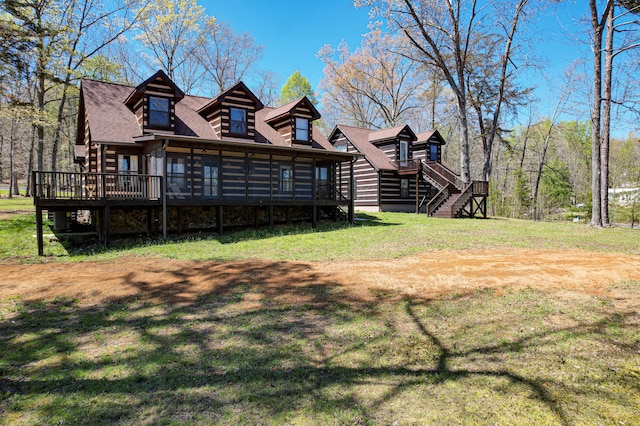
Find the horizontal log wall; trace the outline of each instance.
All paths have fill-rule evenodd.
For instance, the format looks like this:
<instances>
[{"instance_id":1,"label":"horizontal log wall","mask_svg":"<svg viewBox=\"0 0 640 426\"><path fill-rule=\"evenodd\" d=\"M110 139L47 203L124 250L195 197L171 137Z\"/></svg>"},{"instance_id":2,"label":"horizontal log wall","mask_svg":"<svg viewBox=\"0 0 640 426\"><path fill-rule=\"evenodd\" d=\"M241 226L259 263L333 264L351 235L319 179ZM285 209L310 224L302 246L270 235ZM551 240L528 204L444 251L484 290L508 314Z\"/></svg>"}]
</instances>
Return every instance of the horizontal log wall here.
<instances>
[{"instance_id":1,"label":"horizontal log wall","mask_svg":"<svg viewBox=\"0 0 640 426\"><path fill-rule=\"evenodd\" d=\"M167 165L176 159L184 164L184 179L176 175L172 176L168 175L168 190L173 198L197 198L206 197L204 187L205 181L204 166L209 165L218 168L217 191L218 197L231 200L314 200L314 179L315 175L314 162L310 159L303 159L284 156L257 155L228 151L219 151L200 153L196 150L192 155L185 152L167 152ZM184 182L183 186L176 188L170 184L177 181Z\"/></svg>"},{"instance_id":2,"label":"horizontal log wall","mask_svg":"<svg viewBox=\"0 0 640 426\"><path fill-rule=\"evenodd\" d=\"M375 205L379 203L378 195L379 197L378 188L379 183L378 173L370 163L364 157L360 157L354 164L353 171L355 180L354 199L355 197L354 205ZM349 187L350 165L347 163L343 163L340 171L343 177L341 184L340 190L343 195L348 196ZM336 139L335 144L341 144L346 143L347 147L347 152L352 153L357 153L359 152L347 139L343 134Z\"/></svg>"}]
</instances>

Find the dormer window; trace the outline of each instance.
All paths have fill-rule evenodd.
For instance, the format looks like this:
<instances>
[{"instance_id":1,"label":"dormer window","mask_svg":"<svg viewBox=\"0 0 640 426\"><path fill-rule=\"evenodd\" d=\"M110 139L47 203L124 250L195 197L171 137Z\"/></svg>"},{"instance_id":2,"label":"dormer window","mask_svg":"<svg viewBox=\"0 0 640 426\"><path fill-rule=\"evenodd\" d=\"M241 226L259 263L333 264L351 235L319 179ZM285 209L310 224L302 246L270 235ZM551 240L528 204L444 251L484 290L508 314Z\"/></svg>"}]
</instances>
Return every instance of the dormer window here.
<instances>
[{"instance_id":1,"label":"dormer window","mask_svg":"<svg viewBox=\"0 0 640 426\"><path fill-rule=\"evenodd\" d=\"M149 126L154 127L158 127L169 128L171 123L170 118L170 103L168 98L164 98L152 96L149 96L149 103L148 122Z\"/></svg>"},{"instance_id":2,"label":"dormer window","mask_svg":"<svg viewBox=\"0 0 640 426\"><path fill-rule=\"evenodd\" d=\"M295 130L295 140L300 141L309 142L310 138L309 137L309 120L305 118L296 117L295 122L296 127Z\"/></svg>"},{"instance_id":3,"label":"dormer window","mask_svg":"<svg viewBox=\"0 0 640 426\"><path fill-rule=\"evenodd\" d=\"M400 141L399 145L398 160L400 160L403 165L406 165L406 163L409 158L409 145L407 141Z\"/></svg>"},{"instance_id":4,"label":"dormer window","mask_svg":"<svg viewBox=\"0 0 640 426\"><path fill-rule=\"evenodd\" d=\"M247 121L247 112L245 109L230 107L230 133L237 135L246 135L248 130Z\"/></svg>"},{"instance_id":5,"label":"dormer window","mask_svg":"<svg viewBox=\"0 0 640 426\"><path fill-rule=\"evenodd\" d=\"M346 142L339 142L334 145L335 150L339 152L346 152L348 151Z\"/></svg>"},{"instance_id":6,"label":"dormer window","mask_svg":"<svg viewBox=\"0 0 640 426\"><path fill-rule=\"evenodd\" d=\"M433 145L429 145L429 160L432 161L438 161L439 155L439 145L431 144Z\"/></svg>"}]
</instances>

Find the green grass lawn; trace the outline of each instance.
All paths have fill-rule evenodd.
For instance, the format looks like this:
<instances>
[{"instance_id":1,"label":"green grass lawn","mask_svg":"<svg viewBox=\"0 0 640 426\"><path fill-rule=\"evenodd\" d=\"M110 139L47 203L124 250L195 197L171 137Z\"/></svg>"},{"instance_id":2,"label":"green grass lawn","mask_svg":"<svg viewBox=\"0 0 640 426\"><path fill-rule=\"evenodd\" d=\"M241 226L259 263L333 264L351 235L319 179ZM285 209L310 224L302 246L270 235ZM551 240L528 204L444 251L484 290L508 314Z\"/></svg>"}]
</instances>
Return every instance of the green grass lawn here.
<instances>
[{"instance_id":1,"label":"green grass lawn","mask_svg":"<svg viewBox=\"0 0 640 426\"><path fill-rule=\"evenodd\" d=\"M470 424L503 425L560 424L640 424L640 282L611 283L606 297L566 291L547 293L532 288L498 293L486 290L462 296L453 294L436 300L398 299L379 291L366 300L324 283L286 290L297 303L285 301L259 283L236 277L227 287L189 302L118 299L96 305L63 297L33 302L0 295L0 424L121 424L128 425L151 424ZM395 258L423 251L497 248L572 249L640 254L639 232L617 228L598 230L571 223L539 223L509 220L442 220L407 214L374 214L353 225L323 223L316 231L306 226L244 231L219 237L192 236L167 242L140 240L125 241L107 251L97 247L71 248L55 240L46 244L47 261L95 261L130 256L161 256L183 259L286 259L311 260ZM36 262L33 212L0 219L0 257Z\"/></svg>"},{"instance_id":2,"label":"green grass lawn","mask_svg":"<svg viewBox=\"0 0 640 426\"><path fill-rule=\"evenodd\" d=\"M55 238L45 238L45 255L63 260L79 261L113 259L122 256L156 256L188 260L228 260L257 258L275 260L321 261L395 258L426 251L504 248L565 249L640 254L640 235L637 230L621 228L596 229L570 222L535 222L522 220L494 219L459 220L430 218L425 215L401 213L360 213L355 224L323 222L315 230L308 224L277 227L273 230L263 229L232 232L222 236L214 234L191 234L183 236L173 236L167 241L145 238L115 240L108 251L96 243L78 244L75 240L59 240ZM33 213L0 220L0 259L12 257L27 261L38 261L34 217ZM33 209L30 199L0 200L0 212ZM51 229L45 226L45 234L52 235Z\"/></svg>"},{"instance_id":3,"label":"green grass lawn","mask_svg":"<svg viewBox=\"0 0 640 426\"><path fill-rule=\"evenodd\" d=\"M640 424L640 344L638 311L632 313L615 304L619 297L640 298L640 282L619 284L615 299L563 293L551 295L530 289L497 295L489 291L431 301L388 301L382 295L376 303L346 298L339 290L320 286L303 289L307 303L286 304L267 297L259 304L247 302L263 295L260 283L244 283L187 304L116 301L98 306L84 306L74 300L58 299L26 304L19 299L1 301L0 310L0 422L4 424L331 424L472 424L503 425L562 424Z\"/></svg>"}]
</instances>

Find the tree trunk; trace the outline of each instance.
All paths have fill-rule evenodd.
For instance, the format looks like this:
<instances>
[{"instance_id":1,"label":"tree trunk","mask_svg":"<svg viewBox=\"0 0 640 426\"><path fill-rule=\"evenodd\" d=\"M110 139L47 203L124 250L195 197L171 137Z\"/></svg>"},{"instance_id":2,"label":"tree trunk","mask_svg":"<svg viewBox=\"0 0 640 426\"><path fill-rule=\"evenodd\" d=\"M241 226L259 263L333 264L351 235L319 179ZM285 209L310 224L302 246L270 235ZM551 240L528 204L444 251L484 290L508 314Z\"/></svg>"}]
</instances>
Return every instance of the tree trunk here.
<instances>
[{"instance_id":1,"label":"tree trunk","mask_svg":"<svg viewBox=\"0 0 640 426\"><path fill-rule=\"evenodd\" d=\"M591 115L592 129L592 211L591 226L599 227L603 227L602 212L602 186L601 182L602 178L601 155L601 117L602 95L602 40L604 24L600 19L597 9L596 0L590 0L590 5L593 34L593 101ZM605 9L605 16L608 15L608 9L612 7L612 0L608 0Z\"/></svg>"},{"instance_id":2,"label":"tree trunk","mask_svg":"<svg viewBox=\"0 0 640 426\"><path fill-rule=\"evenodd\" d=\"M613 47L614 29L614 6L609 8L606 19L605 53L604 76L604 92L602 110L602 124L600 160L601 169L600 178L600 194L601 200L600 204L602 224L607 227L610 224L609 215L608 191L609 187L609 167L610 145L610 132L611 114L612 80Z\"/></svg>"},{"instance_id":3,"label":"tree trunk","mask_svg":"<svg viewBox=\"0 0 640 426\"><path fill-rule=\"evenodd\" d=\"M14 167L14 161L15 139L15 124L16 120L14 117L11 121L10 136L10 141L9 164L9 185L8 198L13 198L12 196L13 182L15 178Z\"/></svg>"},{"instance_id":4,"label":"tree trunk","mask_svg":"<svg viewBox=\"0 0 640 426\"><path fill-rule=\"evenodd\" d=\"M28 168L27 173L27 179L26 196L35 196L31 193L32 183L32 176L34 156L36 137L35 132L35 128L32 127L31 144L30 143L29 157L27 167Z\"/></svg>"}]
</instances>

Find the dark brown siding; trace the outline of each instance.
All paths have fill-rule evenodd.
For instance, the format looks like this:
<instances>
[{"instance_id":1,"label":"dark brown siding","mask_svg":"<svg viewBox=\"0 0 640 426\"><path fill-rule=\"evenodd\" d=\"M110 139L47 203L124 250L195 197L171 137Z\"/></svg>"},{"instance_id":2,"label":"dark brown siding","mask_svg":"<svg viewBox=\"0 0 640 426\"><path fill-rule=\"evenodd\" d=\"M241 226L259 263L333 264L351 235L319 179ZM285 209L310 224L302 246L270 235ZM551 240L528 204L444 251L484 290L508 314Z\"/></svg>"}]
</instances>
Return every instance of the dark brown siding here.
<instances>
[{"instance_id":1,"label":"dark brown siding","mask_svg":"<svg viewBox=\"0 0 640 426\"><path fill-rule=\"evenodd\" d=\"M159 76L157 79L147 85L144 95L138 103L134 107L134 112L135 112L139 122L142 124L143 132L147 132L150 130L163 130L171 132L175 132L175 102L173 89L164 82ZM169 101L169 111L170 123L169 127L156 127L149 124L148 114L149 106L149 96L153 96L161 98L167 98Z\"/></svg>"},{"instance_id":2,"label":"dark brown siding","mask_svg":"<svg viewBox=\"0 0 640 426\"><path fill-rule=\"evenodd\" d=\"M370 163L364 157L360 157L354 164L355 190L355 205L377 205L379 201L378 198L378 173ZM348 192L350 165L347 163L343 163L341 168L341 172L343 177L342 182L341 191L344 196L349 196ZM344 135L340 134L335 143L347 143L347 152L352 153L358 153L357 149L350 143Z\"/></svg>"},{"instance_id":3,"label":"dark brown siding","mask_svg":"<svg viewBox=\"0 0 640 426\"><path fill-rule=\"evenodd\" d=\"M182 159L185 165L184 181L185 185L179 188L168 188L175 198L195 198L204 197L203 186L203 167L205 163L218 166L218 197L240 201L271 200L313 200L313 185L315 172L312 160L301 158L294 159L287 156L272 156L261 154L255 155L230 151L224 151L204 154L195 152L191 155L188 149L182 149L170 148L171 152L167 152L167 161L169 165L172 159ZM283 182L283 169L286 169L285 175L289 176L288 180Z\"/></svg>"},{"instance_id":4,"label":"dark brown siding","mask_svg":"<svg viewBox=\"0 0 640 426\"><path fill-rule=\"evenodd\" d=\"M243 90L238 89L225 96L222 102L215 108L209 111L205 117L209 122L219 138L228 137L236 137L250 139L255 139L255 112L256 108L254 102L250 98ZM245 135L231 133L230 128L230 107L240 108L247 111L247 134Z\"/></svg>"}]
</instances>

